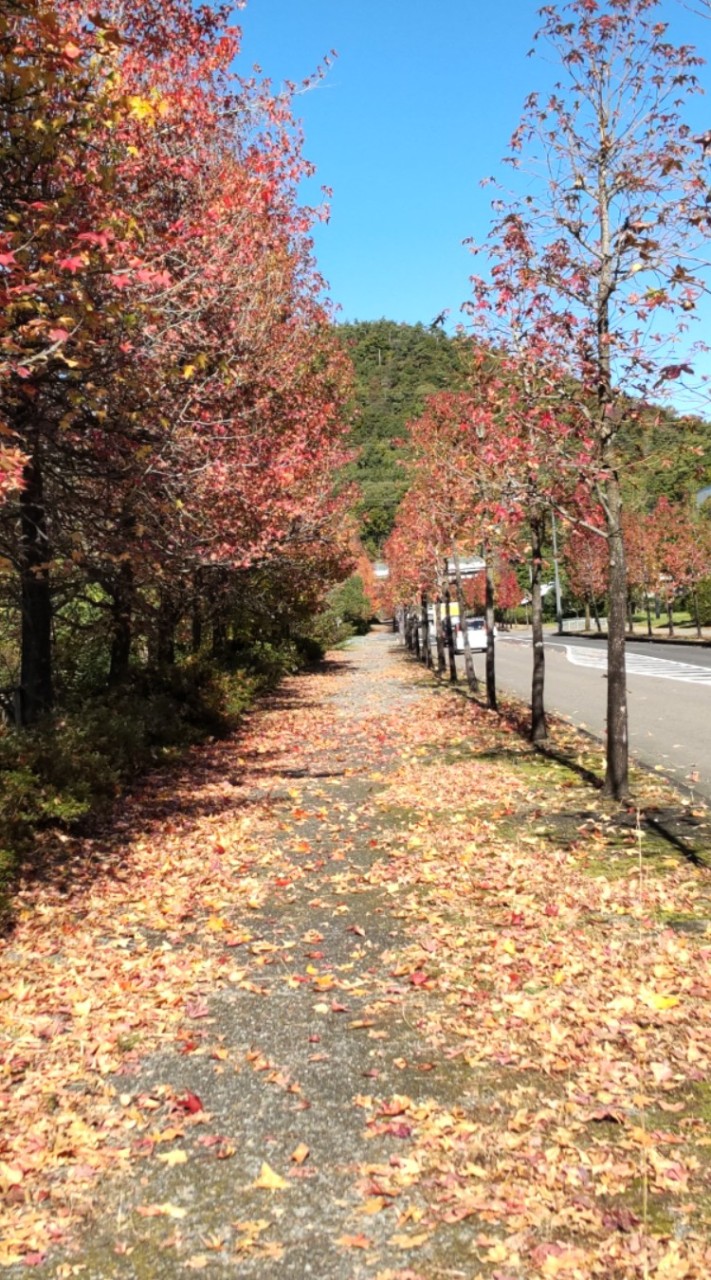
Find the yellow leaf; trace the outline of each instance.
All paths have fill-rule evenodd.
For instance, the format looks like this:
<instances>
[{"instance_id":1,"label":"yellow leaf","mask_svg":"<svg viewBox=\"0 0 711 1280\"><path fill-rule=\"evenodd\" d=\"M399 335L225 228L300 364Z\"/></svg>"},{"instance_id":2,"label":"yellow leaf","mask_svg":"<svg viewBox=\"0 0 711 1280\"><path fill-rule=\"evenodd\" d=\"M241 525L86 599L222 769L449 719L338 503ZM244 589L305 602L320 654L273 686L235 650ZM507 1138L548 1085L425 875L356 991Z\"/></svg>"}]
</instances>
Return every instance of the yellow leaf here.
<instances>
[{"instance_id":1,"label":"yellow leaf","mask_svg":"<svg viewBox=\"0 0 711 1280\"><path fill-rule=\"evenodd\" d=\"M487 1253L487 1260L494 1262L502 1262L507 1260L509 1256L509 1249L502 1243L497 1243L490 1248Z\"/></svg>"},{"instance_id":2,"label":"yellow leaf","mask_svg":"<svg viewBox=\"0 0 711 1280\"><path fill-rule=\"evenodd\" d=\"M139 119L151 118L154 114L154 108L152 103L146 99L136 95L130 95L128 99L130 114Z\"/></svg>"},{"instance_id":3,"label":"yellow leaf","mask_svg":"<svg viewBox=\"0 0 711 1280\"><path fill-rule=\"evenodd\" d=\"M385 1208L387 1201L381 1196L367 1198L359 1211L365 1215L371 1216L380 1212Z\"/></svg>"},{"instance_id":4,"label":"yellow leaf","mask_svg":"<svg viewBox=\"0 0 711 1280\"><path fill-rule=\"evenodd\" d=\"M228 926L228 921L222 917L213 915L208 918L205 928L212 932L217 932L225 930Z\"/></svg>"},{"instance_id":5,"label":"yellow leaf","mask_svg":"<svg viewBox=\"0 0 711 1280\"><path fill-rule=\"evenodd\" d=\"M185 365L182 372L183 374L183 378L187 380L192 378L194 376L196 369L196 365Z\"/></svg>"},{"instance_id":6,"label":"yellow leaf","mask_svg":"<svg viewBox=\"0 0 711 1280\"><path fill-rule=\"evenodd\" d=\"M268 1190L277 1190L286 1189L289 1184L265 1162L263 1162L259 1176L252 1185L256 1188Z\"/></svg>"},{"instance_id":7,"label":"yellow leaf","mask_svg":"<svg viewBox=\"0 0 711 1280\"><path fill-rule=\"evenodd\" d=\"M648 1007L661 1011L674 1007L680 1003L678 996L667 996L654 992L646 991L641 993L640 998Z\"/></svg>"},{"instance_id":8,"label":"yellow leaf","mask_svg":"<svg viewBox=\"0 0 711 1280\"><path fill-rule=\"evenodd\" d=\"M186 1152L181 1149L174 1149L157 1155L158 1160L170 1167L187 1163L188 1157Z\"/></svg>"},{"instance_id":9,"label":"yellow leaf","mask_svg":"<svg viewBox=\"0 0 711 1280\"><path fill-rule=\"evenodd\" d=\"M4 1183L6 1187L8 1186L19 1185L22 1181L24 1176L22 1170L9 1165L3 1161L0 1161L0 1183Z\"/></svg>"}]
</instances>

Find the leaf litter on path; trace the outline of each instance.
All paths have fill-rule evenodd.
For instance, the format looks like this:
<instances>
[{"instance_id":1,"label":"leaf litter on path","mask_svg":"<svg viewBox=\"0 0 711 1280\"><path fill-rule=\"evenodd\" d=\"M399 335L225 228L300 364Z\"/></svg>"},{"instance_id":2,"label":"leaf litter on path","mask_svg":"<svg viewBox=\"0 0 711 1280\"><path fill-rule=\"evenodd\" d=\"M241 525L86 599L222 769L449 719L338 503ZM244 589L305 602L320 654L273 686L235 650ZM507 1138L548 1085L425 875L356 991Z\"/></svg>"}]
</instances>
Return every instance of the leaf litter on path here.
<instances>
[{"instance_id":1,"label":"leaf litter on path","mask_svg":"<svg viewBox=\"0 0 711 1280\"><path fill-rule=\"evenodd\" d=\"M240 1274L301 1276L370 1277L426 1276L699 1280L711 1273L709 1034L709 873L604 807L573 771L542 765L509 723L437 691L377 633L331 661L325 673L291 679L234 740L195 751L184 769L147 780L100 839L66 841L64 874L23 886L15 932L4 941L0 984L2 1264L32 1264L38 1273L131 1276L139 1262L161 1277L239 1260ZM644 804L670 805L658 779L642 782ZM89 1239L81 1227L97 1199L101 1209ZM563 730L567 751L591 752Z\"/></svg>"}]
</instances>

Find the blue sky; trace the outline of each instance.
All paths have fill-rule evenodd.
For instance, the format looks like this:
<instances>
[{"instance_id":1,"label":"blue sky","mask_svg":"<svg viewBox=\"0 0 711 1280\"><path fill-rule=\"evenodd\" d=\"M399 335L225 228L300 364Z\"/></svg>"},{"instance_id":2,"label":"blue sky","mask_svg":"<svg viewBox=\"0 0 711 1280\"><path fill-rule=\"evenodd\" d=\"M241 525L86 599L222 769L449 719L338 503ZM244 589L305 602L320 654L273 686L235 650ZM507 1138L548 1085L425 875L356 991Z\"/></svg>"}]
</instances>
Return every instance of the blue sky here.
<instances>
[{"instance_id":1,"label":"blue sky","mask_svg":"<svg viewBox=\"0 0 711 1280\"><path fill-rule=\"evenodd\" d=\"M555 69L528 55L541 0L321 0L250 0L237 18L244 32L242 71L256 61L275 82L303 79L333 47L339 55L322 86L296 99L306 136L305 154L318 166L317 182L333 188L330 223L316 232L317 259L344 320L388 317L400 321L430 323L445 307L456 324L475 263L461 243L468 236L483 240L488 227L491 191L480 187L481 178L497 173L527 92L552 81ZM696 18L677 0L665 0L661 7L676 40L693 42L711 60L711 22ZM698 104L699 121L711 119L711 102Z\"/></svg>"}]
</instances>

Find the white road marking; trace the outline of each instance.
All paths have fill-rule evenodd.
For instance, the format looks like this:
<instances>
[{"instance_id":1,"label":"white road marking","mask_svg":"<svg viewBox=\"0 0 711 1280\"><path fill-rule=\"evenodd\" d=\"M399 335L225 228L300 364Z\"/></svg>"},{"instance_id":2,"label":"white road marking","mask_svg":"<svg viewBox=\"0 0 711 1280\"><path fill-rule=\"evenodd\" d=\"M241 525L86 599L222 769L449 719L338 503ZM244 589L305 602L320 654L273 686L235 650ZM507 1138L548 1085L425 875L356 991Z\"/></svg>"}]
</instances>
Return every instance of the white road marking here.
<instances>
[{"instance_id":1,"label":"white road marking","mask_svg":"<svg viewBox=\"0 0 711 1280\"><path fill-rule=\"evenodd\" d=\"M711 684L711 669L686 663L628 652L626 656L626 666L627 674L699 684ZM569 662L573 665L607 671L607 654L596 649L565 645L565 651Z\"/></svg>"}]
</instances>

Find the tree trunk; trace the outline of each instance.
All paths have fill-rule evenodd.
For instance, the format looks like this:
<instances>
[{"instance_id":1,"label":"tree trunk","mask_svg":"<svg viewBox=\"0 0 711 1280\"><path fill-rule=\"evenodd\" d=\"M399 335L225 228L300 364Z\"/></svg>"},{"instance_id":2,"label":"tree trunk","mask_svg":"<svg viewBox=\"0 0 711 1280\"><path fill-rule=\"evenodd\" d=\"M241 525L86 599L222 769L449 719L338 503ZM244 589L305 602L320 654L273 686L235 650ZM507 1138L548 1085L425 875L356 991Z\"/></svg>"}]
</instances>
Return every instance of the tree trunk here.
<instances>
[{"instance_id":1,"label":"tree trunk","mask_svg":"<svg viewBox=\"0 0 711 1280\"><path fill-rule=\"evenodd\" d=\"M450 592L448 583L446 583L444 595L445 609L445 627L446 639L449 663L449 678L451 683L457 683L456 654L453 623L452 625Z\"/></svg>"},{"instance_id":2,"label":"tree trunk","mask_svg":"<svg viewBox=\"0 0 711 1280\"><path fill-rule=\"evenodd\" d=\"M132 640L132 625L134 580L132 563L127 560L122 562L118 581L113 595L112 606L112 639L109 675L109 685L114 686L124 683L128 678Z\"/></svg>"},{"instance_id":3,"label":"tree trunk","mask_svg":"<svg viewBox=\"0 0 711 1280\"><path fill-rule=\"evenodd\" d=\"M431 649L428 607L428 599L427 594L423 592L421 596L422 639L424 651L422 658L427 668L432 668L432 653Z\"/></svg>"},{"instance_id":4,"label":"tree trunk","mask_svg":"<svg viewBox=\"0 0 711 1280\"><path fill-rule=\"evenodd\" d=\"M673 597L668 595L667 600L668 633L670 637L673 637L675 633L674 629L673 610Z\"/></svg>"},{"instance_id":5,"label":"tree trunk","mask_svg":"<svg viewBox=\"0 0 711 1280\"><path fill-rule=\"evenodd\" d=\"M531 517L531 596L533 661L531 705L531 741L536 742L545 740L548 735L544 704L545 662L542 617L541 575L542 569L543 519L542 514L537 513Z\"/></svg>"},{"instance_id":6,"label":"tree trunk","mask_svg":"<svg viewBox=\"0 0 711 1280\"><path fill-rule=\"evenodd\" d=\"M464 596L459 556L457 544L452 545L452 556L454 564L457 595L459 611L459 623L462 628L464 644L465 667L468 686L472 692L478 692L479 684L475 671L472 653L469 643L466 621L466 602Z\"/></svg>"},{"instance_id":7,"label":"tree trunk","mask_svg":"<svg viewBox=\"0 0 711 1280\"><path fill-rule=\"evenodd\" d=\"M594 595L592 598L592 603L593 611L596 627L597 632L601 633L602 629L601 625L601 621L597 604L597 600Z\"/></svg>"},{"instance_id":8,"label":"tree trunk","mask_svg":"<svg viewBox=\"0 0 711 1280\"><path fill-rule=\"evenodd\" d=\"M495 623L494 600L494 587L490 550L486 547L485 552L486 570L485 599L486 633L487 638L486 661L486 671L487 705L490 710L498 711L495 675L495 652L494 631Z\"/></svg>"},{"instance_id":9,"label":"tree trunk","mask_svg":"<svg viewBox=\"0 0 711 1280\"><path fill-rule=\"evenodd\" d=\"M21 637L20 710L22 725L29 726L34 724L51 709L53 702L52 657L52 608L50 591L49 564L50 553L40 460L36 457L24 467L24 486L20 494L20 554L19 558L22 614Z\"/></svg>"},{"instance_id":10,"label":"tree trunk","mask_svg":"<svg viewBox=\"0 0 711 1280\"><path fill-rule=\"evenodd\" d=\"M437 599L434 604L435 618L435 630L437 654L437 674L441 677L444 675L446 667L445 654L445 646L443 630L441 601Z\"/></svg>"},{"instance_id":11,"label":"tree trunk","mask_svg":"<svg viewBox=\"0 0 711 1280\"><path fill-rule=\"evenodd\" d=\"M652 635L652 618L650 600L650 596L648 592L646 594L646 603L647 625L647 633L650 638Z\"/></svg>"},{"instance_id":12,"label":"tree trunk","mask_svg":"<svg viewBox=\"0 0 711 1280\"><path fill-rule=\"evenodd\" d=\"M628 768L628 715L626 681L625 630L627 588L626 571L621 523L621 497L617 474L613 471L608 476L605 489L609 545L609 603L607 657L608 661L607 682L607 761L604 794L618 800L625 799L629 791Z\"/></svg>"},{"instance_id":13,"label":"tree trunk","mask_svg":"<svg viewBox=\"0 0 711 1280\"><path fill-rule=\"evenodd\" d=\"M591 630L591 615L590 600L587 596L584 603L585 627L586 632Z\"/></svg>"}]
</instances>

